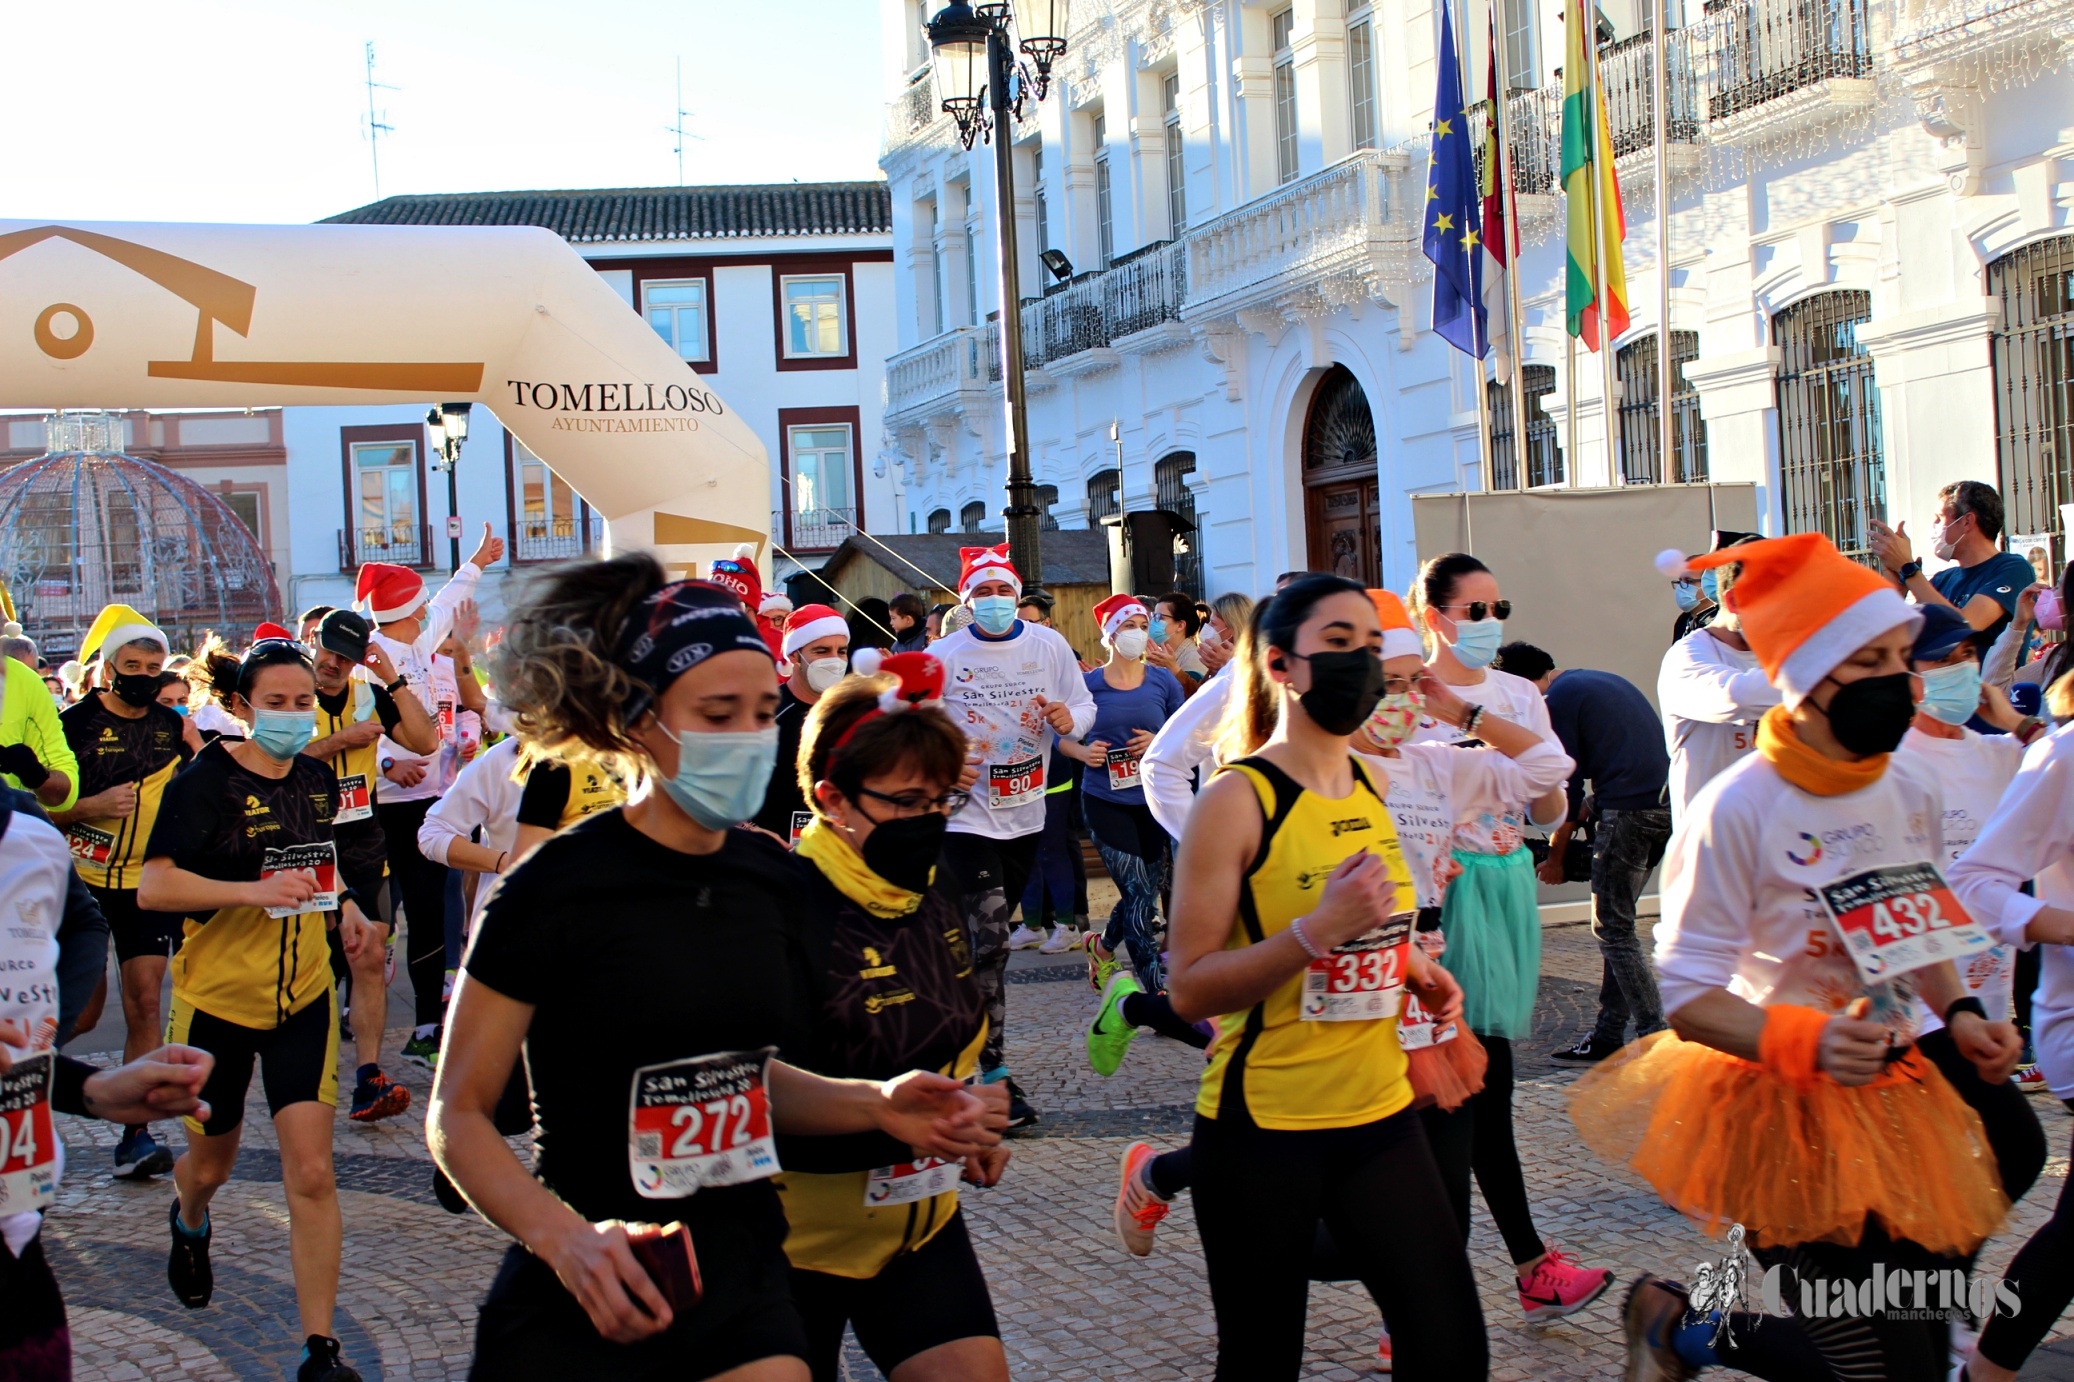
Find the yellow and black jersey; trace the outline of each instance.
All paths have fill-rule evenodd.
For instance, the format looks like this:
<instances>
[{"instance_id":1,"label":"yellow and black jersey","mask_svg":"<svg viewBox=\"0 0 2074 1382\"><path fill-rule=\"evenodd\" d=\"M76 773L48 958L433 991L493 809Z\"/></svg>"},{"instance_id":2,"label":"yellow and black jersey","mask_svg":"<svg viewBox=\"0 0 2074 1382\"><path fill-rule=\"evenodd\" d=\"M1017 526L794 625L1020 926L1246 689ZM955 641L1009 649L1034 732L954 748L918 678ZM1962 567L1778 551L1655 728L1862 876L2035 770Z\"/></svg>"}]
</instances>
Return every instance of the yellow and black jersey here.
<instances>
[{"instance_id":1,"label":"yellow and black jersey","mask_svg":"<svg viewBox=\"0 0 2074 1382\"><path fill-rule=\"evenodd\" d=\"M246 770L232 754L230 740L210 743L167 787L145 857L166 858L185 871L219 881L252 882L279 870L308 868L318 875L320 892L335 892L338 886L333 824L338 798L337 778L328 763L298 754L284 778L270 778ZM332 977L325 910L276 917L257 906L236 906L187 916L183 942L171 964L175 998L189 1006L240 1026L269 1030L329 992Z\"/></svg>"},{"instance_id":2,"label":"yellow and black jersey","mask_svg":"<svg viewBox=\"0 0 2074 1382\"><path fill-rule=\"evenodd\" d=\"M525 783L517 818L519 824L559 831L595 813L623 804L628 796L624 782L593 763L538 760L526 770Z\"/></svg>"},{"instance_id":3,"label":"yellow and black jersey","mask_svg":"<svg viewBox=\"0 0 2074 1382\"><path fill-rule=\"evenodd\" d=\"M107 709L104 703L113 692L91 693L59 714L60 725L79 765L80 800L126 784L137 788L136 808L131 815L79 819L64 828L78 871L88 883L113 890L134 890L165 787L190 754L183 737L183 721L172 709L152 703L134 720Z\"/></svg>"},{"instance_id":4,"label":"yellow and black jersey","mask_svg":"<svg viewBox=\"0 0 2074 1382\"><path fill-rule=\"evenodd\" d=\"M386 845L373 809L379 798L381 748L379 738L361 747L326 756L339 782L335 826L343 865L351 878L380 877L386 870ZM355 679L334 696L318 692L315 738L320 741L371 719L378 719L384 735L392 734L402 718L393 697L384 689Z\"/></svg>"},{"instance_id":5,"label":"yellow and black jersey","mask_svg":"<svg viewBox=\"0 0 2074 1382\"><path fill-rule=\"evenodd\" d=\"M1368 1020L1305 1021L1306 970L1291 977L1260 1003L1220 1018L1199 1089L1197 1112L1212 1119L1241 1106L1262 1129L1301 1130L1356 1126L1392 1115L1410 1104L1412 1095L1394 1016ZM1397 911L1412 907L1412 884L1391 816L1359 761L1354 760L1355 791L1345 799L1331 800L1309 792L1263 756L1228 764L1220 771L1245 776L1259 798L1264 819L1261 844L1242 881L1239 909L1226 949L1237 949L1268 939L1317 906L1326 880L1337 866L1359 851L1383 857L1398 888Z\"/></svg>"}]
</instances>

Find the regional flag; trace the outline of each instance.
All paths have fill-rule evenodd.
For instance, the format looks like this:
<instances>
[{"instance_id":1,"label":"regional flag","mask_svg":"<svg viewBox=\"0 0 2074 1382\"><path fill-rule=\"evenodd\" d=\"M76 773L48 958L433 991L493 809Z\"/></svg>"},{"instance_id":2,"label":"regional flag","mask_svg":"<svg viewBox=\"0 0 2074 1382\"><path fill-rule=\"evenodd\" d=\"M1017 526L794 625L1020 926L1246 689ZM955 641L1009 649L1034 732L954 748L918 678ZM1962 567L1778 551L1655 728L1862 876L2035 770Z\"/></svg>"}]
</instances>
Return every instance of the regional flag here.
<instances>
[{"instance_id":1,"label":"regional flag","mask_svg":"<svg viewBox=\"0 0 2074 1382\"><path fill-rule=\"evenodd\" d=\"M1479 190L1462 99L1461 78L1448 1L1442 0L1439 73L1434 111L1423 241L1424 253L1435 267L1432 314L1434 330L1461 351L1481 360L1489 350L1487 313L1482 292L1483 255L1477 199Z\"/></svg>"},{"instance_id":2,"label":"regional flag","mask_svg":"<svg viewBox=\"0 0 2074 1382\"><path fill-rule=\"evenodd\" d=\"M1482 164L1480 213L1485 261L1482 267L1483 293L1495 379L1503 383L1511 377L1512 357L1505 277L1519 244L1517 224L1512 215L1510 190L1504 186L1501 143L1509 137L1499 85L1494 14L1489 33L1486 92L1491 124Z\"/></svg>"},{"instance_id":3,"label":"regional flag","mask_svg":"<svg viewBox=\"0 0 2074 1382\"><path fill-rule=\"evenodd\" d=\"M1629 321L1621 246L1626 233L1603 90L1595 60L1595 8L1582 0L1566 0L1566 51L1562 116L1562 178L1567 207L1566 313L1568 334L1582 338L1591 350L1626 331ZM1599 264L1603 262L1607 302L1597 302ZM1603 202L1604 224L1600 224L1594 201L1594 179ZM1610 328L1602 338L1601 325Z\"/></svg>"}]
</instances>

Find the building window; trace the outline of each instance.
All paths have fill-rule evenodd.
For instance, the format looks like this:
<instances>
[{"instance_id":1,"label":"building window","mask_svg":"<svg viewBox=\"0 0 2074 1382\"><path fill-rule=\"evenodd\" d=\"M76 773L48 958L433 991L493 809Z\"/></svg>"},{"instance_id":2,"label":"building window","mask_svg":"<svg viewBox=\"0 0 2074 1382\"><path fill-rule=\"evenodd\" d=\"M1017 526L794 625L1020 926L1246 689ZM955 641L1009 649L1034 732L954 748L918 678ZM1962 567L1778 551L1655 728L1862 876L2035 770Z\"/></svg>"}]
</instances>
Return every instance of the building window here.
<instances>
[{"instance_id":1,"label":"building window","mask_svg":"<svg viewBox=\"0 0 2074 1382\"><path fill-rule=\"evenodd\" d=\"M1781 353L1776 386L1781 467L1786 532L1823 532L1846 556L1871 561L1867 520L1884 514L1886 505L1884 465L1872 358L1857 337L1857 328L1870 320L1870 294L1861 290L1822 293L1785 308L1773 318L1774 341Z\"/></svg>"},{"instance_id":2,"label":"building window","mask_svg":"<svg viewBox=\"0 0 2074 1382\"><path fill-rule=\"evenodd\" d=\"M2074 236L2061 236L2024 247L1988 265L1988 291L2000 305L1999 327L1990 335L2000 484L2006 511L2004 531L2020 535L2057 534L2052 571L2067 560L2069 534L2062 531L2060 504L2074 502Z\"/></svg>"},{"instance_id":3,"label":"building window","mask_svg":"<svg viewBox=\"0 0 2074 1382\"><path fill-rule=\"evenodd\" d=\"M1103 519L1119 513L1121 509L1119 490L1120 471L1109 468L1094 475L1087 481L1087 503L1089 528L1098 528Z\"/></svg>"},{"instance_id":4,"label":"building window","mask_svg":"<svg viewBox=\"0 0 2074 1382\"><path fill-rule=\"evenodd\" d=\"M788 358L830 358L848 355L847 330L844 308L844 279L842 275L818 275L810 276L784 276L782 283L785 324L785 353Z\"/></svg>"},{"instance_id":5,"label":"building window","mask_svg":"<svg viewBox=\"0 0 2074 1382\"><path fill-rule=\"evenodd\" d=\"M1352 142L1356 149L1377 148L1377 107L1372 18L1364 17L1348 27L1348 55L1351 108Z\"/></svg>"},{"instance_id":6,"label":"building window","mask_svg":"<svg viewBox=\"0 0 2074 1382\"><path fill-rule=\"evenodd\" d=\"M355 546L358 560L413 566L425 563L426 534L421 520L418 456L416 443L383 441L351 444L351 465L357 500Z\"/></svg>"},{"instance_id":7,"label":"building window","mask_svg":"<svg viewBox=\"0 0 2074 1382\"><path fill-rule=\"evenodd\" d=\"M579 556L591 549L593 536L588 508L579 495L535 453L515 438L510 438L513 556L516 561L564 560Z\"/></svg>"},{"instance_id":8,"label":"building window","mask_svg":"<svg viewBox=\"0 0 2074 1382\"><path fill-rule=\"evenodd\" d=\"M1096 208L1099 257L1104 268L1110 264L1114 256L1112 185L1105 117L1098 114L1093 118L1093 130L1096 188Z\"/></svg>"},{"instance_id":9,"label":"building window","mask_svg":"<svg viewBox=\"0 0 2074 1382\"><path fill-rule=\"evenodd\" d=\"M1293 28L1293 9L1283 9L1270 17L1271 45L1273 52L1273 80L1278 180L1281 184L1293 181L1298 175L1297 124L1296 96L1291 39Z\"/></svg>"},{"instance_id":10,"label":"building window","mask_svg":"<svg viewBox=\"0 0 2074 1382\"><path fill-rule=\"evenodd\" d=\"M982 532L987 516L986 506L983 501L974 500L964 505L960 512L960 526L962 533L975 534Z\"/></svg>"},{"instance_id":11,"label":"building window","mask_svg":"<svg viewBox=\"0 0 2074 1382\"><path fill-rule=\"evenodd\" d=\"M1196 460L1193 452L1176 452L1158 461L1154 467L1156 501L1158 508L1177 517L1186 530L1176 534L1173 541L1174 587L1204 599L1202 555L1194 494L1186 480L1195 472Z\"/></svg>"},{"instance_id":12,"label":"building window","mask_svg":"<svg viewBox=\"0 0 2074 1382\"><path fill-rule=\"evenodd\" d=\"M1539 84L1536 37L1534 27L1534 4L1527 0L1513 0L1505 8L1503 21L1506 38L1506 74L1510 87L1516 91L1536 88Z\"/></svg>"},{"instance_id":13,"label":"building window","mask_svg":"<svg viewBox=\"0 0 2074 1382\"><path fill-rule=\"evenodd\" d=\"M1563 484L1566 468L1556 425L1544 407L1555 386L1554 366L1529 364L1520 369L1527 424L1526 488ZM1492 466L1491 489L1510 490L1521 488L1516 440L1514 436L1511 383L1494 381L1487 385L1487 399L1491 410Z\"/></svg>"},{"instance_id":14,"label":"building window","mask_svg":"<svg viewBox=\"0 0 2074 1382\"><path fill-rule=\"evenodd\" d=\"M704 363L711 359L708 325L708 282L702 278L692 279L647 281L641 286L644 309L652 327L685 361Z\"/></svg>"},{"instance_id":15,"label":"building window","mask_svg":"<svg viewBox=\"0 0 2074 1382\"><path fill-rule=\"evenodd\" d=\"M978 260L977 243L980 236L980 223L976 218L967 221L965 229L964 258L967 293L966 326L978 326L981 316L981 302L978 286Z\"/></svg>"},{"instance_id":16,"label":"building window","mask_svg":"<svg viewBox=\"0 0 2074 1382\"><path fill-rule=\"evenodd\" d=\"M1037 507L1041 510L1040 521L1040 529L1044 531L1055 531L1060 528L1054 510L1059 500L1059 491L1056 485L1048 485L1035 486L1035 500Z\"/></svg>"},{"instance_id":17,"label":"building window","mask_svg":"<svg viewBox=\"0 0 2074 1382\"><path fill-rule=\"evenodd\" d=\"M949 534L951 521L950 511L946 508L940 508L930 512L927 521L927 531L931 534Z\"/></svg>"},{"instance_id":18,"label":"building window","mask_svg":"<svg viewBox=\"0 0 2074 1382\"><path fill-rule=\"evenodd\" d=\"M1619 432L1624 482L1629 484L1705 482L1707 475L1705 421L1700 417L1698 393L1685 379L1685 366L1698 358L1698 336L1694 331L1672 331L1672 462L1667 475L1659 460L1657 336L1653 331L1617 351L1616 367L1620 380Z\"/></svg>"},{"instance_id":19,"label":"building window","mask_svg":"<svg viewBox=\"0 0 2074 1382\"><path fill-rule=\"evenodd\" d=\"M798 550L829 550L839 545L855 528L853 431L848 424L813 424L788 426L786 453L791 500L787 521L791 545Z\"/></svg>"},{"instance_id":20,"label":"building window","mask_svg":"<svg viewBox=\"0 0 2074 1382\"><path fill-rule=\"evenodd\" d=\"M1050 246L1048 207L1048 195L1045 182L1043 153L1041 147L1032 147L1032 174L1033 206L1037 245L1040 253Z\"/></svg>"},{"instance_id":21,"label":"building window","mask_svg":"<svg viewBox=\"0 0 2074 1382\"><path fill-rule=\"evenodd\" d=\"M938 235L939 221L936 204L932 201L928 206L929 222L928 282L927 289L932 335L940 335L945 331L944 294L941 273L941 248Z\"/></svg>"},{"instance_id":22,"label":"building window","mask_svg":"<svg viewBox=\"0 0 2074 1382\"><path fill-rule=\"evenodd\" d=\"M255 538L264 541L261 524L261 494L259 490L219 491L218 496Z\"/></svg>"},{"instance_id":23,"label":"building window","mask_svg":"<svg viewBox=\"0 0 2074 1382\"><path fill-rule=\"evenodd\" d=\"M1185 171L1184 146L1179 105L1179 79L1177 74L1167 74L1162 81L1164 148L1170 237L1178 236L1186 227Z\"/></svg>"}]
</instances>

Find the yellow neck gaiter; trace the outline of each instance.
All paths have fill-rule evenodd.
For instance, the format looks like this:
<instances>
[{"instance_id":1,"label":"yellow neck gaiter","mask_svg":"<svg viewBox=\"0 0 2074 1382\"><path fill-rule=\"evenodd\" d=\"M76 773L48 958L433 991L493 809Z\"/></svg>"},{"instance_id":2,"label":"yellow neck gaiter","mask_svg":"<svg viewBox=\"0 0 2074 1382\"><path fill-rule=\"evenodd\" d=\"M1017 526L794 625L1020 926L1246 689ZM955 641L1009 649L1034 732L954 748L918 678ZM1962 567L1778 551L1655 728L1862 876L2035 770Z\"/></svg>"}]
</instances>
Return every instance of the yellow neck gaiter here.
<instances>
[{"instance_id":1,"label":"yellow neck gaiter","mask_svg":"<svg viewBox=\"0 0 2074 1382\"><path fill-rule=\"evenodd\" d=\"M1874 784L1884 773L1890 755L1877 755L1854 763L1833 759L1816 751L1801 740L1788 710L1782 705L1773 707L1761 718L1756 747L1788 783L1815 796L1841 796Z\"/></svg>"},{"instance_id":2,"label":"yellow neck gaiter","mask_svg":"<svg viewBox=\"0 0 2074 1382\"><path fill-rule=\"evenodd\" d=\"M875 916L889 919L911 914L919 905L922 894L895 886L870 869L843 833L817 813L801 834L794 851L811 862L840 893Z\"/></svg>"}]
</instances>

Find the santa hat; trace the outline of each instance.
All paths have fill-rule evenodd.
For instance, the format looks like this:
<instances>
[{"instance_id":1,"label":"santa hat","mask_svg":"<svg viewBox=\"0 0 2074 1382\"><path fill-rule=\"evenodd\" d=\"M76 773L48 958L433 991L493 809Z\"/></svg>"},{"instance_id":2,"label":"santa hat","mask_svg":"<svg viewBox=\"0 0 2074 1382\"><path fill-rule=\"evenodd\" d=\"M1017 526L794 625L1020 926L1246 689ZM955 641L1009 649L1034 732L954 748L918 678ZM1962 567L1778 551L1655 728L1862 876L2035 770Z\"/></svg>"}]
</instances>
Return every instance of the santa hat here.
<instances>
[{"instance_id":1,"label":"santa hat","mask_svg":"<svg viewBox=\"0 0 2074 1382\"><path fill-rule=\"evenodd\" d=\"M406 567L385 563L365 563L359 568L354 598L365 605L372 622L379 625L411 617L424 603L426 598L424 581L416 572Z\"/></svg>"},{"instance_id":2,"label":"santa hat","mask_svg":"<svg viewBox=\"0 0 2074 1382\"><path fill-rule=\"evenodd\" d=\"M263 640L276 639L295 641L295 636L290 630L275 622L266 621L256 625L251 640L253 644Z\"/></svg>"},{"instance_id":3,"label":"santa hat","mask_svg":"<svg viewBox=\"0 0 2074 1382\"><path fill-rule=\"evenodd\" d=\"M1743 570L1726 597L1727 607L1738 616L1740 630L1789 709L1795 706L1851 654L1876 637L1898 627L1916 628L1923 614L1903 599L1890 581L1869 568L1847 559L1820 533L1805 533L1748 544L1692 558L1688 566L1696 572L1738 563Z\"/></svg>"},{"instance_id":4,"label":"santa hat","mask_svg":"<svg viewBox=\"0 0 2074 1382\"><path fill-rule=\"evenodd\" d=\"M763 600L760 572L755 562L755 546L745 543L739 545L731 559L716 560L712 565L710 581L732 591L750 611L759 609Z\"/></svg>"},{"instance_id":5,"label":"santa hat","mask_svg":"<svg viewBox=\"0 0 2074 1382\"><path fill-rule=\"evenodd\" d=\"M1383 631L1383 638L1380 656L1385 659L1406 656L1424 657L1424 646L1401 599L1392 591L1381 589L1369 589L1367 593L1372 601Z\"/></svg>"},{"instance_id":6,"label":"santa hat","mask_svg":"<svg viewBox=\"0 0 2074 1382\"><path fill-rule=\"evenodd\" d=\"M1109 644L1124 621L1133 615L1151 617L1146 607L1136 596L1128 594L1116 594L1105 599L1094 607L1093 612L1104 643Z\"/></svg>"},{"instance_id":7,"label":"santa hat","mask_svg":"<svg viewBox=\"0 0 2074 1382\"><path fill-rule=\"evenodd\" d=\"M998 547L969 547L960 549L961 571L958 588L961 599L968 598L973 587L985 581L1004 580L1012 584L1020 597L1023 582L1011 563L1008 546L1004 544Z\"/></svg>"},{"instance_id":8,"label":"santa hat","mask_svg":"<svg viewBox=\"0 0 2074 1382\"><path fill-rule=\"evenodd\" d=\"M880 694L876 708L865 713L846 730L833 748L838 751L865 724L883 714L901 713L920 706L941 706L946 676L944 664L932 654L917 651L889 654L878 648L868 647L859 650L852 659L852 670L861 676L893 675L897 683Z\"/></svg>"},{"instance_id":9,"label":"santa hat","mask_svg":"<svg viewBox=\"0 0 2074 1382\"><path fill-rule=\"evenodd\" d=\"M839 634L848 636L848 624L832 607L822 604L809 604L799 608L786 618L781 645L782 654L788 660L795 651L820 639Z\"/></svg>"},{"instance_id":10,"label":"santa hat","mask_svg":"<svg viewBox=\"0 0 2074 1382\"><path fill-rule=\"evenodd\" d=\"M99 612L80 647L78 657L83 661L90 661L98 649L115 650L135 641L153 641L169 652L171 646L166 635L139 612L128 604L108 604Z\"/></svg>"},{"instance_id":11,"label":"santa hat","mask_svg":"<svg viewBox=\"0 0 2074 1382\"><path fill-rule=\"evenodd\" d=\"M764 594L756 609L759 616L772 616L788 614L793 610L793 605L789 597L781 589L772 589Z\"/></svg>"}]
</instances>

